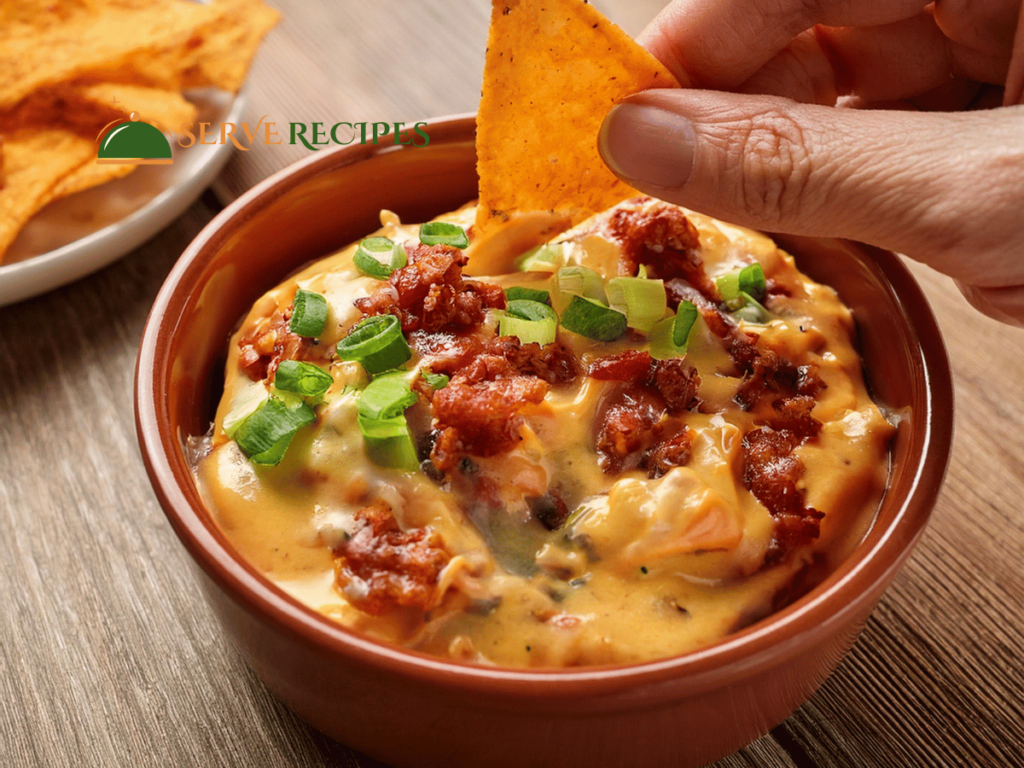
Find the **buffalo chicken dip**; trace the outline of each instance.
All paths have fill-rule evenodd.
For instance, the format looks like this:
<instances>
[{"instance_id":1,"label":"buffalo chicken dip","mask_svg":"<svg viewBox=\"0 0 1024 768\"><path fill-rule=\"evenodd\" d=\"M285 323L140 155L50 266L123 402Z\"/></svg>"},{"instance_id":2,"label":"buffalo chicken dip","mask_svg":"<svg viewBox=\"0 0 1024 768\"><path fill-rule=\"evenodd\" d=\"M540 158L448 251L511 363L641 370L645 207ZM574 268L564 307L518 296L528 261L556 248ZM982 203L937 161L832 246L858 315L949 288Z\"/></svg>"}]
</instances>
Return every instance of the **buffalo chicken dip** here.
<instances>
[{"instance_id":1,"label":"buffalo chicken dip","mask_svg":"<svg viewBox=\"0 0 1024 768\"><path fill-rule=\"evenodd\" d=\"M628 663L679 654L707 645L768 615L798 597L845 557L868 529L886 484L888 445L893 429L866 391L851 314L832 289L807 279L769 238L653 199L631 199L521 254L498 235L474 242L472 206L421 226L407 226L385 211L380 232L296 274L258 300L230 342L223 399L195 469L202 494L220 527L244 556L282 590L355 632L430 654L480 664L552 667Z\"/></svg>"}]
</instances>

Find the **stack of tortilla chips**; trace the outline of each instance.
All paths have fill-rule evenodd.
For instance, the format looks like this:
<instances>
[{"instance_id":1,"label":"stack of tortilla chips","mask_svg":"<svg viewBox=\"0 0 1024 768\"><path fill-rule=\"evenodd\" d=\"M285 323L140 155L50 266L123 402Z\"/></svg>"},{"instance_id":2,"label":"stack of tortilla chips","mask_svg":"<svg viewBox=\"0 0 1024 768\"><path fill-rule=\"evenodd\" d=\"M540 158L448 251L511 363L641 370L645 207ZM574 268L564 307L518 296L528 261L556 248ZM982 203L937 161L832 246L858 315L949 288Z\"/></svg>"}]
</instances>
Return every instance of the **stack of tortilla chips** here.
<instances>
[{"instance_id":1,"label":"stack of tortilla chips","mask_svg":"<svg viewBox=\"0 0 1024 768\"><path fill-rule=\"evenodd\" d=\"M214 0L207 4L178 0L4 0L0 7L0 260L26 222L48 202L131 173L134 165L96 164L97 139L104 129L135 116L175 133L191 125L196 117L195 107L181 95L184 89L210 86L234 93L239 89L262 38L280 17L259 0Z\"/></svg>"}]
</instances>

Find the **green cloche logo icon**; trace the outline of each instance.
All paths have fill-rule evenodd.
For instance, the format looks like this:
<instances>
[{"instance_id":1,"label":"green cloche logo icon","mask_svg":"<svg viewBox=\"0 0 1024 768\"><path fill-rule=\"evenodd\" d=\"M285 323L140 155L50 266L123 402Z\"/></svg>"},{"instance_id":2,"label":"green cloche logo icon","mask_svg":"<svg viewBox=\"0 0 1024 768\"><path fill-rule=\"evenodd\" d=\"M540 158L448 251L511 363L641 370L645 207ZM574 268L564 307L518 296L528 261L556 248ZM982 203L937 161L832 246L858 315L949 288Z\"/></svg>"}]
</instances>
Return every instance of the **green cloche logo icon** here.
<instances>
[{"instance_id":1,"label":"green cloche logo icon","mask_svg":"<svg viewBox=\"0 0 1024 768\"><path fill-rule=\"evenodd\" d=\"M128 121L117 124L103 137L98 149L96 162L102 164L172 164L171 146L165 135L154 125L139 120L138 115L133 112Z\"/></svg>"}]
</instances>

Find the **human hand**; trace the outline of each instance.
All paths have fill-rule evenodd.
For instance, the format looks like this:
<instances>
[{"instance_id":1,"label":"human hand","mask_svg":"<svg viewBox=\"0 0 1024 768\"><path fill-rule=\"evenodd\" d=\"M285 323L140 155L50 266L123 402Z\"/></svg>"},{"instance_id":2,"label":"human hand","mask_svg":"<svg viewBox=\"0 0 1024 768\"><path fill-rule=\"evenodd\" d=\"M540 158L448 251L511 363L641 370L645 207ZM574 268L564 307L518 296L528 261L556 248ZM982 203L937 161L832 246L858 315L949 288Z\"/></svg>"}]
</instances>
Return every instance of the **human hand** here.
<instances>
[{"instance_id":1,"label":"human hand","mask_svg":"<svg viewBox=\"0 0 1024 768\"><path fill-rule=\"evenodd\" d=\"M1024 325L1024 21L1018 24L1022 0L992 0L984 4L958 0L720 0L676 0L654 20L640 39L682 82L684 89L650 91L634 96L608 113L598 144L610 168L637 189L723 219L771 231L850 238L896 250L952 276L973 306L1004 322Z\"/></svg>"}]
</instances>

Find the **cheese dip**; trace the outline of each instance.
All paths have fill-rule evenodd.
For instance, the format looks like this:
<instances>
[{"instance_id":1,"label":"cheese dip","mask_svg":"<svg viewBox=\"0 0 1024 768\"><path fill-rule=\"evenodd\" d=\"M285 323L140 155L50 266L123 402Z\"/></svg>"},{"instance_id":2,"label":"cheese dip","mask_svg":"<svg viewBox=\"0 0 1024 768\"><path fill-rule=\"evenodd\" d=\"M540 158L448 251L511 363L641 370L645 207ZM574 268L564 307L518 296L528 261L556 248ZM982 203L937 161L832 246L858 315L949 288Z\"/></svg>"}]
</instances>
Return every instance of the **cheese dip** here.
<instances>
[{"instance_id":1,"label":"cheese dip","mask_svg":"<svg viewBox=\"0 0 1024 768\"><path fill-rule=\"evenodd\" d=\"M809 280L767 237L647 197L621 204L526 252L509 233L474 243L472 205L421 227L404 225L386 211L377 234L303 270L258 300L230 342L223 399L195 472L200 491L218 524L244 557L284 591L355 632L437 656L512 667L558 667L628 663L676 655L710 644L795 600L847 556L869 527L886 485L890 425L866 391L851 313L832 289Z\"/></svg>"}]
</instances>

